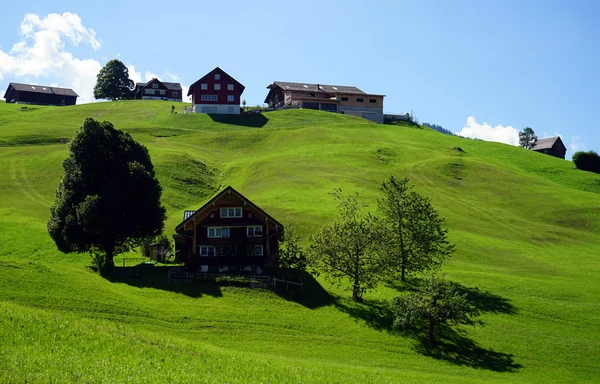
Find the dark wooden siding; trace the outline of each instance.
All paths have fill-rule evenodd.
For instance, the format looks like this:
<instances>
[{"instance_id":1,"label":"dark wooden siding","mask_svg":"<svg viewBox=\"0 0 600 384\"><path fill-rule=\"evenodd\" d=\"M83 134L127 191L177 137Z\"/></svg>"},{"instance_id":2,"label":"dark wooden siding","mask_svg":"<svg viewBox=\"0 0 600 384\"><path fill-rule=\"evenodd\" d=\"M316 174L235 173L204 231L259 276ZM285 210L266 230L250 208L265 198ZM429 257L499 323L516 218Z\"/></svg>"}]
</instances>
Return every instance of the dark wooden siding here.
<instances>
[{"instance_id":1,"label":"dark wooden siding","mask_svg":"<svg viewBox=\"0 0 600 384\"><path fill-rule=\"evenodd\" d=\"M73 96L67 96L54 94L38 93L33 92L17 91L12 89L5 97L7 103L11 102L26 103L41 105L55 105L59 106L64 105L75 105L77 97Z\"/></svg>"}]
</instances>

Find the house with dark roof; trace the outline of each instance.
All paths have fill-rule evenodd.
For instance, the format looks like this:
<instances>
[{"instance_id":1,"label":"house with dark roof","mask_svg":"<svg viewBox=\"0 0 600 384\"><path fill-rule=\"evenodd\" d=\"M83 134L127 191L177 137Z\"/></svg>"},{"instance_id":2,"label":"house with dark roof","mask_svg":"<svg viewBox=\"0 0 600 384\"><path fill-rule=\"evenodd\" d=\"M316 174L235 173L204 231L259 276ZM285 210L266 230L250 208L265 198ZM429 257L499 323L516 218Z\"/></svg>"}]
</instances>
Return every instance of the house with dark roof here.
<instances>
[{"instance_id":1,"label":"house with dark roof","mask_svg":"<svg viewBox=\"0 0 600 384\"><path fill-rule=\"evenodd\" d=\"M155 78L146 83L137 83L134 92L134 99L164 100L178 102L182 102L182 88L180 83L167 82L163 82Z\"/></svg>"},{"instance_id":2,"label":"house with dark roof","mask_svg":"<svg viewBox=\"0 0 600 384\"><path fill-rule=\"evenodd\" d=\"M565 159L565 157L567 150L560 137L559 136L555 137L538 139L536 145L531 149L534 151L560 158Z\"/></svg>"},{"instance_id":3,"label":"house with dark roof","mask_svg":"<svg viewBox=\"0 0 600 384\"><path fill-rule=\"evenodd\" d=\"M241 271L263 274L266 267L278 267L278 247L284 231L284 226L266 212L229 185L196 211L184 211L183 220L175 229L176 233L174 236L176 253L179 260L192 258L195 262L190 264L199 265L200 271L214 273L232 272L236 273Z\"/></svg>"},{"instance_id":4,"label":"house with dark roof","mask_svg":"<svg viewBox=\"0 0 600 384\"><path fill-rule=\"evenodd\" d=\"M15 83L11 82L5 92L4 97L7 103L46 105L61 106L72 105L76 105L76 100L79 95L69 88L65 88L27 84Z\"/></svg>"},{"instance_id":5,"label":"house with dark roof","mask_svg":"<svg viewBox=\"0 0 600 384\"><path fill-rule=\"evenodd\" d=\"M241 95L246 88L234 78L218 67L217 67L198 80L189 87L188 96L192 97L193 113L226 114L240 114Z\"/></svg>"},{"instance_id":6,"label":"house with dark roof","mask_svg":"<svg viewBox=\"0 0 600 384\"><path fill-rule=\"evenodd\" d=\"M364 118L380 123L384 123L383 108L383 102L385 95L369 94L354 86L348 86L302 83L275 81L267 87L269 91L264 102L275 109L298 108L312 109L347 114Z\"/></svg>"}]
</instances>

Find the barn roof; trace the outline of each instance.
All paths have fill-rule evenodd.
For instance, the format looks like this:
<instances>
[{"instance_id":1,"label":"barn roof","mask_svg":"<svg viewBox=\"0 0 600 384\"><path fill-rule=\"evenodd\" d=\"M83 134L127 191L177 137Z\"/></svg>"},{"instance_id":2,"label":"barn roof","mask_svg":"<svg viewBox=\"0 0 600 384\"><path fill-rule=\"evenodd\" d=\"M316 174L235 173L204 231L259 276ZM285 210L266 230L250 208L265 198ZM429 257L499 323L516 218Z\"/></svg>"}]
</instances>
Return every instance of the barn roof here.
<instances>
[{"instance_id":1,"label":"barn roof","mask_svg":"<svg viewBox=\"0 0 600 384\"><path fill-rule=\"evenodd\" d=\"M64 88L47 86L17 83L10 82L9 87L13 87L16 91L37 93L50 94L54 94L66 96L72 96L79 97L79 95L69 88Z\"/></svg>"},{"instance_id":2,"label":"barn roof","mask_svg":"<svg viewBox=\"0 0 600 384\"><path fill-rule=\"evenodd\" d=\"M354 86L327 85L323 84L300 83L294 82L286 82L276 81L267 87L270 89L274 87L279 87L287 91L317 92L337 93L358 94L367 95L365 92Z\"/></svg>"},{"instance_id":3,"label":"barn roof","mask_svg":"<svg viewBox=\"0 0 600 384\"><path fill-rule=\"evenodd\" d=\"M559 136L555 136L557 137L554 137L538 139L536 145L531 149L535 151L539 150L550 149L554 146L557 141L564 147L564 145L561 140Z\"/></svg>"}]
</instances>

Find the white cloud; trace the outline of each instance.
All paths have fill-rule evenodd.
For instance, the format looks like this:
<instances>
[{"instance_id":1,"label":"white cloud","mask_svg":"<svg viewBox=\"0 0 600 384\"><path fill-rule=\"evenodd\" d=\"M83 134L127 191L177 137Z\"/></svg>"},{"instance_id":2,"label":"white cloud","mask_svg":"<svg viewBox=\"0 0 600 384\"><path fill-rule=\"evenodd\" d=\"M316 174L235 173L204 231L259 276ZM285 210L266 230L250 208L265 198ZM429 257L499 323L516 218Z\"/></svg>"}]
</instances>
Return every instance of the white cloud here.
<instances>
[{"instance_id":1,"label":"white cloud","mask_svg":"<svg viewBox=\"0 0 600 384\"><path fill-rule=\"evenodd\" d=\"M572 136L571 142L569 146L570 148L573 153L580 151L584 151L587 149L586 148L585 144L580 141L580 137L578 136Z\"/></svg>"},{"instance_id":2,"label":"white cloud","mask_svg":"<svg viewBox=\"0 0 600 384\"><path fill-rule=\"evenodd\" d=\"M518 130L510 126L504 126L500 125L492 126L484 121L483 124L478 124L474 116L468 117L465 125L459 133L460 136L504 143L512 145L518 145Z\"/></svg>"},{"instance_id":3,"label":"white cloud","mask_svg":"<svg viewBox=\"0 0 600 384\"><path fill-rule=\"evenodd\" d=\"M84 27L80 17L76 14L67 12L62 14L52 13L43 18L35 14L26 14L19 27L19 41L15 43L9 51L0 50L0 81L4 80L73 88L80 96L78 103L94 102L93 91L96 81L96 77L102 66L99 61L89 58L77 58L68 49L67 44L74 47L85 44L95 51L101 49L102 43L93 29ZM134 65L128 65L131 80L138 82L143 81L141 73L136 71ZM166 70L164 78L179 78ZM144 76L153 75L148 70Z\"/></svg>"}]
</instances>

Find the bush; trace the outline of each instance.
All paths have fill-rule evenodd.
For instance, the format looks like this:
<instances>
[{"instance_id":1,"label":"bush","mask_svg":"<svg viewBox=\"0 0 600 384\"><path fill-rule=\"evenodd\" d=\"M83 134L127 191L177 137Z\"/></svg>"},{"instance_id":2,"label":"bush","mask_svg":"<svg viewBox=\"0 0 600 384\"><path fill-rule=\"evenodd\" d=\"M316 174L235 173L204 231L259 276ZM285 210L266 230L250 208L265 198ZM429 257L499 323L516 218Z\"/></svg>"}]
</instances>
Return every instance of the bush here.
<instances>
[{"instance_id":1,"label":"bush","mask_svg":"<svg viewBox=\"0 0 600 384\"><path fill-rule=\"evenodd\" d=\"M587 152L580 151L575 153L572 158L573 162L578 169L591 172L600 173L600 156L594 151L591 150Z\"/></svg>"}]
</instances>

